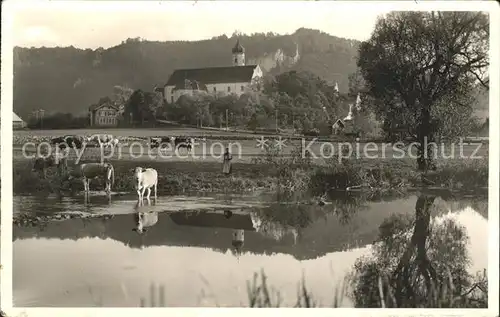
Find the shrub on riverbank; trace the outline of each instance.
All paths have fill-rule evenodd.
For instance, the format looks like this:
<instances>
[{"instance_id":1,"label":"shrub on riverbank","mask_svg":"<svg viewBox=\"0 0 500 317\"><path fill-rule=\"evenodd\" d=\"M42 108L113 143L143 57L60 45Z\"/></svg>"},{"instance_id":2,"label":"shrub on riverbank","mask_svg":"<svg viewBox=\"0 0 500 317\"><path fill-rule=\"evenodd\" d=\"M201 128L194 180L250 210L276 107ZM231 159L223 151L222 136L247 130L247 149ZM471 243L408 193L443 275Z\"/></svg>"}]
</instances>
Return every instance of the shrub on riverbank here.
<instances>
[{"instance_id":1,"label":"shrub on riverbank","mask_svg":"<svg viewBox=\"0 0 500 317\"><path fill-rule=\"evenodd\" d=\"M488 187L488 158L463 160L464 159L446 160L438 161L437 169L423 174L416 170L415 161L411 159L365 159L345 158L341 159L336 155L326 160L324 165L314 165L309 157L302 155L300 148L293 149L290 155L284 156L278 149L271 147L266 150L266 154L261 158L254 159L254 163L273 166L273 170L279 184L278 188L286 193L305 190L314 195L324 195L336 190L348 190L361 189L379 192L403 192L409 188L415 187L426 186L450 189L471 190Z\"/></svg>"}]
</instances>

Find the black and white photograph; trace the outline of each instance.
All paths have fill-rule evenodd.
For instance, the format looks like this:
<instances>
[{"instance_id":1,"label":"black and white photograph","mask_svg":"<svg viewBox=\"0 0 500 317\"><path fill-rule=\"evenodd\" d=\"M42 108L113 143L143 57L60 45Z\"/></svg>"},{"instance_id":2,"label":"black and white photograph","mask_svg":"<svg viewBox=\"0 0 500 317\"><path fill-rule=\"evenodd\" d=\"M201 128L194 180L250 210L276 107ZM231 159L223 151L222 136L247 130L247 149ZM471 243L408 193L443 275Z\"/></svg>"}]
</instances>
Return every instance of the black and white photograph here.
<instances>
[{"instance_id":1,"label":"black and white photograph","mask_svg":"<svg viewBox=\"0 0 500 317\"><path fill-rule=\"evenodd\" d=\"M498 257L489 250L498 250L498 224L493 233L490 216L498 221L498 165L492 178L492 162L498 164L498 137L490 144L490 114L498 126L498 44L498 29L498 3L481 1L474 5L443 9L401 0L409 6L337 3L333 1L189 1L101 2L40 1L12 10L12 262L1 261L12 268L12 308L168 307L283 308L476 308L498 315L498 285Z\"/></svg>"}]
</instances>

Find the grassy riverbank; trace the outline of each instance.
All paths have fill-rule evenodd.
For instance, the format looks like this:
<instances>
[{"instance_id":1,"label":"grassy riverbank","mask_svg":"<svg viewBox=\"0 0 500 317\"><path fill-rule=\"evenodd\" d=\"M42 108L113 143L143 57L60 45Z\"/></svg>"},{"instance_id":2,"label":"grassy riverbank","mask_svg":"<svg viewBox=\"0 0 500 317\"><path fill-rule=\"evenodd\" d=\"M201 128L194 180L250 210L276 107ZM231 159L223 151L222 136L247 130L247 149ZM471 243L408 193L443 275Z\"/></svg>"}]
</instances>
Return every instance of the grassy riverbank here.
<instances>
[{"instance_id":1,"label":"grassy riverbank","mask_svg":"<svg viewBox=\"0 0 500 317\"><path fill-rule=\"evenodd\" d=\"M377 297L377 304L369 307L357 307L360 308L487 308L488 304L488 279L486 271L482 272L478 272L475 276L470 276L471 284L468 289L470 292L462 296L454 296L452 295L456 287L451 282L446 281L440 286L433 287L433 295L428 297L425 304L406 302L404 307L398 307L395 302L393 296L388 295L395 292L390 285L384 285L387 292L384 294L382 290L383 281L379 279L380 288L374 291L375 293L370 295ZM255 273L253 279L246 284L248 298L247 303L242 304L250 308L270 308L289 307L291 306L285 304L279 290L277 290L268 283L266 273L262 271L259 273ZM345 307L346 302L352 300L352 295L349 289L350 280L347 277L340 285L334 286L335 294L331 301L322 303L315 299L314 292L310 291L304 278L297 285L297 294L295 303L292 307L299 308L336 308ZM140 307L157 307L159 302L161 307L165 307L166 298L153 298L151 293L149 298L141 298ZM162 294L161 290L155 293Z\"/></svg>"},{"instance_id":2,"label":"grassy riverbank","mask_svg":"<svg viewBox=\"0 0 500 317\"><path fill-rule=\"evenodd\" d=\"M343 190L347 188L376 191L404 191L424 184L431 187L466 190L488 188L488 159L474 160L445 160L438 162L438 169L423 175L415 170L415 160L382 159L378 160L369 159L349 160L340 165L336 160L319 166L293 157L281 158L270 155L264 158L248 163L233 163L233 173L229 176L222 174L222 165L218 162L157 162L111 161L115 168L115 183L112 189L116 192L134 192L133 169L138 166L155 168L159 174L159 185L158 190L160 195L177 194L188 191L213 192L249 192L261 190L292 192L308 192L314 195L321 195L333 190ZM80 180L61 182L54 169L49 170L47 180L32 172L32 160L13 161L13 194L52 193L82 190L83 186ZM105 187L100 179L91 183L91 190L101 190ZM74 166L70 161L70 169Z\"/></svg>"},{"instance_id":3,"label":"grassy riverbank","mask_svg":"<svg viewBox=\"0 0 500 317\"><path fill-rule=\"evenodd\" d=\"M138 166L155 168L159 172L158 195L178 194L187 191L214 192L222 192L226 191L237 192L254 191L260 189L271 189L275 181L270 170L264 166L256 166L249 164L233 164L233 175L229 176L223 175L221 163L165 162L151 162L145 163L130 161L118 161L112 163L115 169L115 182L111 189L116 192L135 192L133 177L133 169ZM63 182L62 187L54 169L45 180L31 171L32 162L28 161L14 162L13 190L15 194L22 194L46 192L55 193L61 190L83 190L83 184L78 179L71 182ZM105 184L100 180L96 180L90 183L91 190L103 190Z\"/></svg>"}]
</instances>

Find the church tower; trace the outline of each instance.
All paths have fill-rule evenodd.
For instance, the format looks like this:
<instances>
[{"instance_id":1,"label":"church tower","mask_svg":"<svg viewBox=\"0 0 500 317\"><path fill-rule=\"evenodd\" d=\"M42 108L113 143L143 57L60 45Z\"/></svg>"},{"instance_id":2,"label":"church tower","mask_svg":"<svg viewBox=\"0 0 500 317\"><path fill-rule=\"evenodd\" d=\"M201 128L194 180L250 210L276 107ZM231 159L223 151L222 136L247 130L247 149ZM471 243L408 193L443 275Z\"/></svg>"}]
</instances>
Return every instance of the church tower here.
<instances>
[{"instance_id":1,"label":"church tower","mask_svg":"<svg viewBox=\"0 0 500 317\"><path fill-rule=\"evenodd\" d=\"M233 246L232 253L239 258L239 256L242 252L242 250L244 243L244 230L240 229L234 229L232 235L232 244Z\"/></svg>"},{"instance_id":2,"label":"church tower","mask_svg":"<svg viewBox=\"0 0 500 317\"><path fill-rule=\"evenodd\" d=\"M235 46L233 47L232 52L232 62L233 66L245 66L245 50L240 44L238 39Z\"/></svg>"}]
</instances>

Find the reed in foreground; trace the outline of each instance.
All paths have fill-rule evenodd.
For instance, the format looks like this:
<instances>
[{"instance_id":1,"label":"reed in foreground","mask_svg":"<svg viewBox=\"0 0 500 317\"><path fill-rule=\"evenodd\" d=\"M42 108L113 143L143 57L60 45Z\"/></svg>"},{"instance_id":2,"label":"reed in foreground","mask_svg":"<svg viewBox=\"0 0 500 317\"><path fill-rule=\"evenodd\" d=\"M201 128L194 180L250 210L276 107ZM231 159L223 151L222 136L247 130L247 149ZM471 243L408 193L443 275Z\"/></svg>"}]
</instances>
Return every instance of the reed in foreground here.
<instances>
[{"instance_id":1,"label":"reed in foreground","mask_svg":"<svg viewBox=\"0 0 500 317\"><path fill-rule=\"evenodd\" d=\"M476 275L474 284L459 296L452 296L455 286L449 280L440 285L435 285L423 302L406 302L404 306L398 307L395 298L395 290L380 277L376 277L376 288L365 291L374 293L378 299L373 305L365 306L355 304L355 308L487 308L488 301L487 280L486 270ZM305 308L335 308L346 307L346 300L351 297L349 279L345 279L343 283L337 286L330 302L322 303L315 299L313 292L309 290L304 278L298 283L296 299L286 303L279 290L269 285L267 276L263 270L259 273L255 272L252 280L247 281L247 303L242 303L242 307L257 308L278 308L282 307ZM165 295L164 286L151 285L149 300L144 297L140 299L140 307L169 307ZM217 303L217 296L211 295L212 300Z\"/></svg>"}]
</instances>

